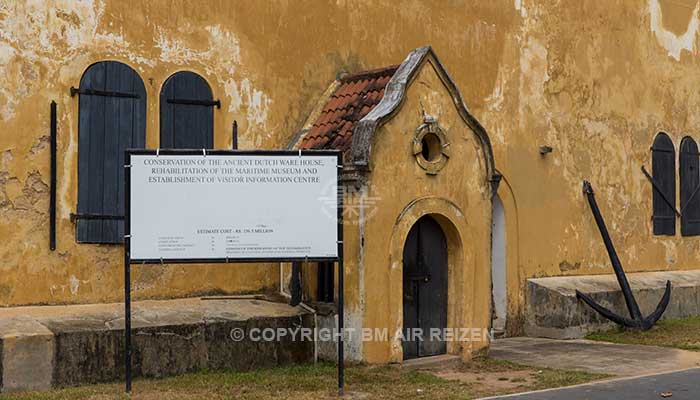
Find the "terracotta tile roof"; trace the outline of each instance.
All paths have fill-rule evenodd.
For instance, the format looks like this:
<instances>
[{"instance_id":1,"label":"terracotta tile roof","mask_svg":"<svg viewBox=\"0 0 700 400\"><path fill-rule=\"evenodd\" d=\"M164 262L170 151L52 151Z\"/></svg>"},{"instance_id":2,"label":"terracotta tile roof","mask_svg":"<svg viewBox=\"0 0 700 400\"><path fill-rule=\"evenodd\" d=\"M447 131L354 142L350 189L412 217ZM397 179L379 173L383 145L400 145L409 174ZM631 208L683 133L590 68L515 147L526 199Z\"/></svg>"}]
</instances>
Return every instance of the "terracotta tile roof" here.
<instances>
[{"instance_id":1,"label":"terracotta tile roof","mask_svg":"<svg viewBox=\"0 0 700 400\"><path fill-rule=\"evenodd\" d=\"M323 108L319 116L310 129L304 136L299 147L303 149L337 149L345 152L349 150L352 142L352 133L354 125L372 110L383 98L385 87L398 68L398 64L393 66L340 76L339 85Z\"/></svg>"}]
</instances>

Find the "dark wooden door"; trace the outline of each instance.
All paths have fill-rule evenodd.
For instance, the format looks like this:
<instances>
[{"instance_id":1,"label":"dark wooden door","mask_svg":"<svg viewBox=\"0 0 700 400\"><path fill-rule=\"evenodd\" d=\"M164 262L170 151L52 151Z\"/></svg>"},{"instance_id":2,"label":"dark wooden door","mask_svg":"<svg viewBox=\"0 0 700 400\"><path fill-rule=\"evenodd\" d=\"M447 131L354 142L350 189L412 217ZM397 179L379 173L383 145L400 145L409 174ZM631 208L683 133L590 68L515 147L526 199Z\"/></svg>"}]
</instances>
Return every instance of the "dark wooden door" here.
<instances>
[{"instance_id":1,"label":"dark wooden door","mask_svg":"<svg viewBox=\"0 0 700 400\"><path fill-rule=\"evenodd\" d=\"M446 239L438 223L432 217L426 216L419 219L411 229L405 244L403 254L403 306L404 328L403 355L405 359L444 354L446 350L446 344L442 337L432 337L431 332L439 329L441 333L447 325L447 246ZM422 336L415 336L414 332L420 332Z\"/></svg>"}]
</instances>

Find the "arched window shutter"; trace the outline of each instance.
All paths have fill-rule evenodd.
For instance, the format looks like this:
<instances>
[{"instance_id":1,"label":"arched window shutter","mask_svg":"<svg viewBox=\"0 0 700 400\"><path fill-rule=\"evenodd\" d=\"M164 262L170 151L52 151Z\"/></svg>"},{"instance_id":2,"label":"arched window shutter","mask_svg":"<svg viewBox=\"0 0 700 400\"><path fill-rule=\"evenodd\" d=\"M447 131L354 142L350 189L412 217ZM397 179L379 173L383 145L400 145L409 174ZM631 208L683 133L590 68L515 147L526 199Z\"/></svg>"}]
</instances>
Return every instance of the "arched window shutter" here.
<instances>
[{"instance_id":1,"label":"arched window shutter","mask_svg":"<svg viewBox=\"0 0 700 400\"><path fill-rule=\"evenodd\" d=\"M691 236L700 235L700 192L700 180L698 150L696 142L691 137L686 137L681 141L679 166L680 190L681 234L684 236Z\"/></svg>"},{"instance_id":2,"label":"arched window shutter","mask_svg":"<svg viewBox=\"0 0 700 400\"><path fill-rule=\"evenodd\" d=\"M124 151L129 148L145 148L146 104L146 92L142 80L135 71L123 63L112 61L104 61L91 65L82 76L79 90L78 163L78 198L76 220L76 241L84 243L123 243L124 187Z\"/></svg>"},{"instance_id":3,"label":"arched window shutter","mask_svg":"<svg viewBox=\"0 0 700 400\"><path fill-rule=\"evenodd\" d=\"M220 103L213 100L212 92L207 82L202 77L195 73L187 71L182 71L174 74L167 79L162 88L160 98L160 148L192 149L213 148L213 106L220 107Z\"/></svg>"},{"instance_id":4,"label":"arched window shutter","mask_svg":"<svg viewBox=\"0 0 700 400\"><path fill-rule=\"evenodd\" d=\"M655 185L653 189L653 231L655 235L675 235L675 222L676 218L675 209L676 192L675 179L675 151L671 140L665 133L659 133L655 139L652 148L652 174Z\"/></svg>"}]
</instances>

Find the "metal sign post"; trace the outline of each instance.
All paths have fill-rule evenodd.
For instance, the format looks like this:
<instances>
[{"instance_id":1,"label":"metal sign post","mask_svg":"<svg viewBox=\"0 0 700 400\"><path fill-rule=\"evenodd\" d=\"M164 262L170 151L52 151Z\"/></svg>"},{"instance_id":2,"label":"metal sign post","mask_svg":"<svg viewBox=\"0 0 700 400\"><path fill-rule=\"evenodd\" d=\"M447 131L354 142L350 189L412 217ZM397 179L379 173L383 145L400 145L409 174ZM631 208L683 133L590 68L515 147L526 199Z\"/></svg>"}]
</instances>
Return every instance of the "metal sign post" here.
<instances>
[{"instance_id":1,"label":"metal sign post","mask_svg":"<svg viewBox=\"0 0 700 400\"><path fill-rule=\"evenodd\" d=\"M124 177L125 183L124 194L125 192L124 214L124 268L125 290L125 324L124 328L125 336L125 391L130 394L132 385L131 360L131 288L130 272L131 266L131 250L130 219L130 190L131 184L130 180L131 176L130 170L131 166L130 154L127 150L125 154Z\"/></svg>"},{"instance_id":2,"label":"metal sign post","mask_svg":"<svg viewBox=\"0 0 700 400\"><path fill-rule=\"evenodd\" d=\"M339 276L338 280L339 288L337 303L338 311L338 391L342 396L344 388L344 313L343 296L344 292L343 241L343 202L341 186L342 182L342 153L334 150L324 150L294 151L282 150L276 151L218 150L130 149L125 152L125 167L124 254L125 304L124 344L125 388L127 393L131 393L132 385L131 299L131 287L130 274L131 264L156 264L173 263L177 264L198 263L248 263L271 262L315 262L332 261L338 263ZM334 168L337 177L336 188L337 227L335 255L320 253L309 256L283 254L279 256L267 254L256 256L248 256L240 253L222 257L220 252L210 257L198 255L201 253L180 258L144 256L144 237L131 237L136 231L132 223L133 213L132 195L136 194L133 187L134 156L166 156L229 157L285 157L332 158L336 160ZM140 246L137 252L133 249L134 243ZM213 185L217 184L209 181Z\"/></svg>"},{"instance_id":3,"label":"metal sign post","mask_svg":"<svg viewBox=\"0 0 700 400\"><path fill-rule=\"evenodd\" d=\"M344 247L343 230L343 213L344 207L342 185L342 155L339 153L338 166L338 178L337 182L338 200L338 231L337 235L338 245L338 285L339 285L337 306L338 318L338 366L337 364L338 374L337 380L338 386L338 392L340 396L344 396L344 303L344 255L343 251Z\"/></svg>"}]
</instances>

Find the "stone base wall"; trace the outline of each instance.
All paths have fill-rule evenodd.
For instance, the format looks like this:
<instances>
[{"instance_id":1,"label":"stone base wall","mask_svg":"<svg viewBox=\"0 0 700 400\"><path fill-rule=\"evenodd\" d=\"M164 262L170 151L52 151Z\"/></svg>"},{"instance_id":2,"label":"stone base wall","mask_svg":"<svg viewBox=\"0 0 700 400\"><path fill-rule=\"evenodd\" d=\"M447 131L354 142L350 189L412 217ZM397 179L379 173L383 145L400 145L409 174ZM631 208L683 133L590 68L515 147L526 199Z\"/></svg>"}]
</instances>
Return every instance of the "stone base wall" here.
<instances>
[{"instance_id":1,"label":"stone base wall","mask_svg":"<svg viewBox=\"0 0 700 400\"><path fill-rule=\"evenodd\" d=\"M575 291L578 290L589 295L598 303L621 315L629 315L620 287L614 275L602 275L539 278L527 280L525 335L532 337L543 337L561 339L581 338L591 332L614 328L615 324L599 315L584 303L576 298ZM680 318L700 315L700 271L674 271L670 272L628 273L627 276L636 299L644 316L653 312L663 296L667 279L671 281L672 287L670 303L662 318Z\"/></svg>"},{"instance_id":2,"label":"stone base wall","mask_svg":"<svg viewBox=\"0 0 700 400\"><path fill-rule=\"evenodd\" d=\"M314 340L292 339L291 335L281 336L279 340L258 340L262 336L256 333L268 329L292 332L301 328L314 328L313 314L288 305L254 300L227 302L203 302L182 305L173 300L166 306L161 305L137 308L133 313L132 340L132 372L134 377L160 378L204 369L241 371L293 363L313 362ZM72 311L86 306L68 306L69 312L56 315L44 311L42 316L14 316L7 318L0 317L0 387L2 392L29 390L43 390L52 388L124 380L124 317L118 306L108 305L96 311ZM35 312L42 313L41 307L31 307ZM234 330L243 333L239 336L233 334Z\"/></svg>"}]
</instances>

